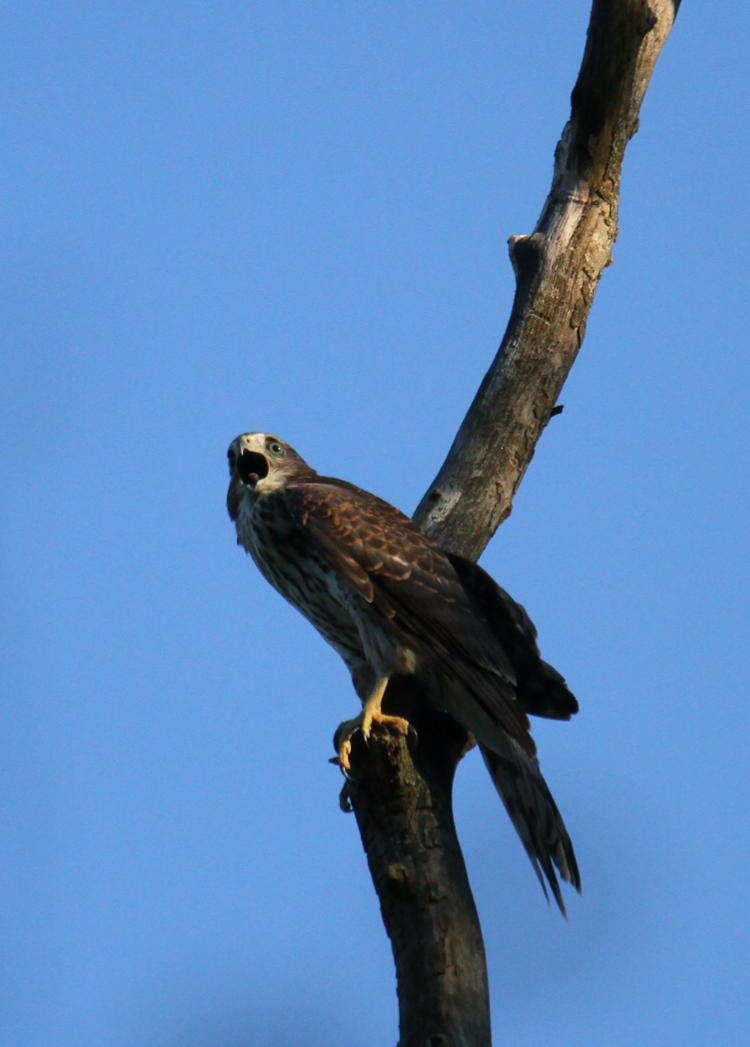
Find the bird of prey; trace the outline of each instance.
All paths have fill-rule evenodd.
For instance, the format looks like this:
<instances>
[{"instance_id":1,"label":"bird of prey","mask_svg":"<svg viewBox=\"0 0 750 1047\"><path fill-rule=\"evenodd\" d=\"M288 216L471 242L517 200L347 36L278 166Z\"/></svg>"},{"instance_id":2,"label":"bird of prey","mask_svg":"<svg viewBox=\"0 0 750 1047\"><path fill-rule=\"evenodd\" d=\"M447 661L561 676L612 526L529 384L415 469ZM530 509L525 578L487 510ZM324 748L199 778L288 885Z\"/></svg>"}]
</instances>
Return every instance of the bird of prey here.
<instances>
[{"instance_id":1,"label":"bird of prey","mask_svg":"<svg viewBox=\"0 0 750 1047\"><path fill-rule=\"evenodd\" d=\"M230 477L227 504L238 538L267 580L310 621L346 663L363 706L361 714L338 730L339 762L348 771L351 736L359 729L366 740L376 723L407 733L406 720L383 713L381 706L390 679L410 676L431 704L454 719L475 738L496 787L546 894L545 877L563 914L565 910L555 869L579 891L580 878L571 840L539 768L527 714L567 720L579 707L560 674L540 658L535 629L525 611L476 564L441 549L392 505L344 480L318 475L289 444L270 434L250 432L233 439L228 451Z\"/></svg>"}]
</instances>

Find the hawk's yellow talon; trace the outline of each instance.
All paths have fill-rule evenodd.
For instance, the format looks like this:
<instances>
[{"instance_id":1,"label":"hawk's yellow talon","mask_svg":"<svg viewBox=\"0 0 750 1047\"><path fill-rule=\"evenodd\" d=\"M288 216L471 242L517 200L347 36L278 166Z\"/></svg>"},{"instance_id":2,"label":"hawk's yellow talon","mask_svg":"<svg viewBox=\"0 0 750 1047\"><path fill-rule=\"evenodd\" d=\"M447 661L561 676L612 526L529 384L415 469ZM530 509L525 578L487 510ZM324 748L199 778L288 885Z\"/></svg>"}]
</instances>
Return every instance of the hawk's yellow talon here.
<instances>
[{"instance_id":1,"label":"hawk's yellow talon","mask_svg":"<svg viewBox=\"0 0 750 1047\"><path fill-rule=\"evenodd\" d=\"M390 715L379 712L372 712L368 715L366 709L362 715L362 722L360 727L365 741L368 741L371 734L373 725L380 725L389 727L406 736L412 728L408 721L402 717L394 715Z\"/></svg>"},{"instance_id":2,"label":"hawk's yellow talon","mask_svg":"<svg viewBox=\"0 0 750 1047\"><path fill-rule=\"evenodd\" d=\"M402 717L383 713L381 709L382 700L388 681L387 676L379 682L365 703L361 713L356 717L341 724L335 734L334 743L337 749L339 763L345 775L349 778L351 768L350 757L352 745L351 740L356 732L360 731L365 742L369 741L374 726L384 726L406 736L413 730L408 721Z\"/></svg>"}]
</instances>

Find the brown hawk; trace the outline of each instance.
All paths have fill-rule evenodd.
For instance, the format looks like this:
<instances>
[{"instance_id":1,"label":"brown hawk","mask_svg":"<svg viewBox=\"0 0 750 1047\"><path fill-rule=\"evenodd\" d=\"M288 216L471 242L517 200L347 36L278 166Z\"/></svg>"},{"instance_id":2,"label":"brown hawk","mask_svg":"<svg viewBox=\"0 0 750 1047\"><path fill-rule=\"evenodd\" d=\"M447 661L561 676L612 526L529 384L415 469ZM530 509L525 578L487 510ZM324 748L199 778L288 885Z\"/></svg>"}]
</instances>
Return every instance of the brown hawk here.
<instances>
[{"instance_id":1,"label":"brown hawk","mask_svg":"<svg viewBox=\"0 0 750 1047\"><path fill-rule=\"evenodd\" d=\"M413 677L434 707L452 717L476 739L491 775L546 894L543 871L561 911L565 912L556 873L580 890L580 878L570 837L540 771L526 713L567 720L579 707L560 674L540 658L534 627L524 610L476 564L440 549L407 517L385 501L343 480L318 475L289 445L271 434L247 433L235 438L228 450L230 477L227 505L239 539L268 581L314 625L346 663L363 706L362 713L340 729L339 759L344 771L349 767L350 738L359 729L367 740L373 723L384 723L404 732L409 728L403 718L383 714L381 704L391 677Z\"/></svg>"}]
</instances>

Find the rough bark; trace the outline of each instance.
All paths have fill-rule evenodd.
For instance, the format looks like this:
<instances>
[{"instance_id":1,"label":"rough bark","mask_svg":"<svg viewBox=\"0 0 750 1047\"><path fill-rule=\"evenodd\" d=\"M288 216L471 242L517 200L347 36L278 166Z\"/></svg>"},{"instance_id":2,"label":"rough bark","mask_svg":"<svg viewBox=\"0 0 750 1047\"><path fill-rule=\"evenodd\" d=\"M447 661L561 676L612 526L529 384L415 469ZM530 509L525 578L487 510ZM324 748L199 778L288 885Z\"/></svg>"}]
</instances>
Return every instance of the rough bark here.
<instances>
[{"instance_id":1,"label":"rough bark","mask_svg":"<svg viewBox=\"0 0 750 1047\"><path fill-rule=\"evenodd\" d=\"M552 185L534 232L508 240L516 279L516 292L505 335L441 469L414 514L421 527L447 549L476 559L511 508L512 500L581 345L598 280L609 261L616 236L621 169L626 144L637 129L640 107L657 59L672 26L678 4L672 0L594 0L581 69L571 97L571 115L556 149ZM356 781L347 786L394 953L398 981L401 1047L483 1047L490 1044L489 1003L481 932L453 822L451 792L454 770L467 741L465 735L404 688L386 697L385 709L396 708L416 724L418 739L414 745L387 735L355 754Z\"/></svg>"},{"instance_id":2,"label":"rough bark","mask_svg":"<svg viewBox=\"0 0 750 1047\"><path fill-rule=\"evenodd\" d=\"M429 534L449 549L476 558L511 510L512 500L583 340L587 319L601 272L609 264L616 235L622 162L627 143L637 129L640 107L656 61L672 25L676 7L670 0L600 0L594 3L582 65L572 95L571 115L556 149L552 186L535 229L530 235L510 237L509 249L516 276L516 291L509 322L499 350L455 438L445 462L416 511L415 518Z\"/></svg>"},{"instance_id":3,"label":"rough bark","mask_svg":"<svg viewBox=\"0 0 750 1047\"><path fill-rule=\"evenodd\" d=\"M401 1034L400 1044L445 1047L452 1044L481 1045L489 1042L489 994L481 930L454 825L451 794L455 768L466 745L466 732L446 716L435 715L399 680L400 692L389 694L389 701L414 724L416 735L409 744L393 734L379 734L377 743L366 746L360 741L352 755L358 781L346 785L345 796L352 802L396 962Z\"/></svg>"}]
</instances>

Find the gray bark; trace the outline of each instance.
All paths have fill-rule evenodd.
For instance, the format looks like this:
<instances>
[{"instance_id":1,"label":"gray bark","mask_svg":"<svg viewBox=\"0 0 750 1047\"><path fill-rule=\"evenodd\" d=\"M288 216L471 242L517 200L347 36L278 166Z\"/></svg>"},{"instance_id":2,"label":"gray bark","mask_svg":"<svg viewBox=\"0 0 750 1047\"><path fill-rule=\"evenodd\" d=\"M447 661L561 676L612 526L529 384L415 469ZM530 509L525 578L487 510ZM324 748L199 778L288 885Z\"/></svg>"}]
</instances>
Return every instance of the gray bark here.
<instances>
[{"instance_id":1,"label":"gray bark","mask_svg":"<svg viewBox=\"0 0 750 1047\"><path fill-rule=\"evenodd\" d=\"M594 0L581 69L572 94L570 118L556 148L552 185L534 232L508 240L516 279L516 292L508 324L497 355L483 381L440 470L413 516L420 526L444 548L476 559L510 510L514 496L581 345L598 281L609 261L616 236L621 170L626 145L637 129L639 111L657 59L672 26L678 4L669 0ZM386 709L396 709L416 724L418 743L382 734L370 746L359 745L353 755L356 780L345 789L355 813L394 954L398 982L401 1047L486 1047L491 1043L486 965L480 927L452 817L451 792L454 770L468 740L462 731L402 687L398 694L388 693Z\"/></svg>"}]
</instances>

